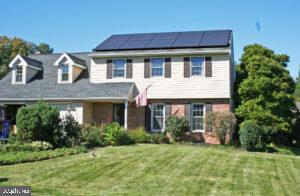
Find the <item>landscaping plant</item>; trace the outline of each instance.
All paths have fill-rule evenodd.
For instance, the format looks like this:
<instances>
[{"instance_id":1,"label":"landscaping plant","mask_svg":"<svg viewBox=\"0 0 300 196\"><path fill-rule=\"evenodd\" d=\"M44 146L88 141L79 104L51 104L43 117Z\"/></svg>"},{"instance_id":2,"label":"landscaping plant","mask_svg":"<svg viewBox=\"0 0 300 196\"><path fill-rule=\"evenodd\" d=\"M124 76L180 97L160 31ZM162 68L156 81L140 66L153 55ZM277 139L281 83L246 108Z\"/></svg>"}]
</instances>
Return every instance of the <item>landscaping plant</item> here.
<instances>
[{"instance_id":1,"label":"landscaping plant","mask_svg":"<svg viewBox=\"0 0 300 196\"><path fill-rule=\"evenodd\" d=\"M103 146L105 145L104 138L104 134L103 127L99 127L88 125L82 125L81 129L82 139L82 144L88 147L92 147Z\"/></svg>"},{"instance_id":2,"label":"landscaping plant","mask_svg":"<svg viewBox=\"0 0 300 196\"><path fill-rule=\"evenodd\" d=\"M81 128L79 124L71 114L68 114L62 118L61 124L63 136L66 142L66 145L64 146L71 146L73 147L80 144L81 136Z\"/></svg>"},{"instance_id":3,"label":"landscaping plant","mask_svg":"<svg viewBox=\"0 0 300 196\"><path fill-rule=\"evenodd\" d=\"M146 131L143 127L139 127L133 130L130 130L128 133L129 137L136 143L150 143L151 141L151 135L148 133Z\"/></svg>"},{"instance_id":4,"label":"landscaping plant","mask_svg":"<svg viewBox=\"0 0 300 196\"><path fill-rule=\"evenodd\" d=\"M211 128L213 133L214 133L219 140L221 145L224 145L226 142L226 138L227 136L231 137L233 131L236 124L236 118L234 114L230 112L222 112L218 111L216 112L212 112L206 115L205 124Z\"/></svg>"},{"instance_id":5,"label":"landscaping plant","mask_svg":"<svg viewBox=\"0 0 300 196\"><path fill-rule=\"evenodd\" d=\"M104 139L106 144L109 145L117 146L120 145L126 145L134 143L134 141L129 137L127 133L124 129L125 128L121 127L119 123L114 122L106 125L104 125Z\"/></svg>"},{"instance_id":6,"label":"landscaping plant","mask_svg":"<svg viewBox=\"0 0 300 196\"><path fill-rule=\"evenodd\" d=\"M165 127L166 132L169 132L174 140L175 141L182 141L185 139L185 135L189 130L189 123L187 119L183 117L172 116L168 118L165 124L166 124L166 129Z\"/></svg>"},{"instance_id":7,"label":"landscaping plant","mask_svg":"<svg viewBox=\"0 0 300 196\"><path fill-rule=\"evenodd\" d=\"M239 136L242 147L250 151L253 151L260 148L265 147L265 145L263 137L264 132L262 127L261 127L256 123L254 121L248 120L249 121L244 121L240 126L240 136Z\"/></svg>"},{"instance_id":8,"label":"landscaping plant","mask_svg":"<svg viewBox=\"0 0 300 196\"><path fill-rule=\"evenodd\" d=\"M22 142L42 141L46 141L55 146L55 138L60 130L60 123L59 110L55 107L53 107L43 102L39 102L31 106L23 107L19 109L16 116L18 132L17 130L17 139Z\"/></svg>"}]
</instances>

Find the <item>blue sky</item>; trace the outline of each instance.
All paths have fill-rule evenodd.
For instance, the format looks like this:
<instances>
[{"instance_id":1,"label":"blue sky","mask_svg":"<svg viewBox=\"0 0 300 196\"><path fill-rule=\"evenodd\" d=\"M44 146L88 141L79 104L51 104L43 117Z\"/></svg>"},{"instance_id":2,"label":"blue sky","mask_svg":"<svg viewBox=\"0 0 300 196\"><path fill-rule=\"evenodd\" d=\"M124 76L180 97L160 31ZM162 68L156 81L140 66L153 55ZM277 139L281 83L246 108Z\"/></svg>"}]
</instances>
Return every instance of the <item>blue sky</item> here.
<instances>
[{"instance_id":1,"label":"blue sky","mask_svg":"<svg viewBox=\"0 0 300 196\"><path fill-rule=\"evenodd\" d=\"M16 0L2 0L0 4L1 8L0 15L0 35L15 36L37 43L45 42L51 45L56 52L69 52L90 51L99 43L112 34L129 33L152 32L187 31L196 30L231 29L234 33L234 41L236 61L241 57L243 46L253 43L259 43L273 49L278 53L285 53L290 55L291 60L288 67L292 76L296 77L300 63L300 0L250 0L246 1L232 0L194 0L125 0L111 0L107 1L85 0L28 0L24 1ZM259 23L260 29L256 27Z\"/></svg>"}]
</instances>

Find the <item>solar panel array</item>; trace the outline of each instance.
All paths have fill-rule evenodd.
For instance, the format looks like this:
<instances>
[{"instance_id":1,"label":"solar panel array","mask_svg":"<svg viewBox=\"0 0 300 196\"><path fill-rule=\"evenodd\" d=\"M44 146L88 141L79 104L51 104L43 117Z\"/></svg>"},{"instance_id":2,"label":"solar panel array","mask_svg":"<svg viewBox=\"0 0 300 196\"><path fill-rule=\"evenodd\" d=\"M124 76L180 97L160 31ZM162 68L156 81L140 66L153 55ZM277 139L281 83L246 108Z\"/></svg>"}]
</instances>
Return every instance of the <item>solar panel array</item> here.
<instances>
[{"instance_id":1,"label":"solar panel array","mask_svg":"<svg viewBox=\"0 0 300 196\"><path fill-rule=\"evenodd\" d=\"M231 32L230 30L216 30L212 31L204 31L182 32L160 33L149 33L133 34L113 35L97 46L93 51L104 51L125 50L148 49L188 48L214 47L221 47L228 46Z\"/></svg>"}]
</instances>

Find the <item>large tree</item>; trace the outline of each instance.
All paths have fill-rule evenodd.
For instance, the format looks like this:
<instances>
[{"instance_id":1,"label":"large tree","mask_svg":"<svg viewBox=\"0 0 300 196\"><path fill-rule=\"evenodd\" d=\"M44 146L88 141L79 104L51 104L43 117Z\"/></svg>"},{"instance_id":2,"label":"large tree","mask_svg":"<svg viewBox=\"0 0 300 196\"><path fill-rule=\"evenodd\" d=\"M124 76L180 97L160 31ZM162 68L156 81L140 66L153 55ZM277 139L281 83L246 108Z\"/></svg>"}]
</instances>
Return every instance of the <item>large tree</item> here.
<instances>
[{"instance_id":1,"label":"large tree","mask_svg":"<svg viewBox=\"0 0 300 196\"><path fill-rule=\"evenodd\" d=\"M291 132L295 116L294 112L295 108L294 94L295 86L294 82L286 68L289 58L287 55L277 54L272 50L258 44L245 46L244 52L237 67L237 102L238 106L236 112L241 121L248 120L253 120L263 128L267 137L267 142L283 143L288 142L285 140Z\"/></svg>"},{"instance_id":2,"label":"large tree","mask_svg":"<svg viewBox=\"0 0 300 196\"><path fill-rule=\"evenodd\" d=\"M295 93L296 101L300 102L300 67L299 65L299 70L297 79L296 80L296 86Z\"/></svg>"},{"instance_id":3,"label":"large tree","mask_svg":"<svg viewBox=\"0 0 300 196\"><path fill-rule=\"evenodd\" d=\"M40 53L51 53L54 51L53 50L49 45L44 43L40 43L39 45L29 42L26 41L16 37L12 38L10 38L6 36L0 36L0 79L7 73L9 69L8 66L12 59L18 54L27 56L27 55L35 53L36 51L40 51Z\"/></svg>"}]
</instances>

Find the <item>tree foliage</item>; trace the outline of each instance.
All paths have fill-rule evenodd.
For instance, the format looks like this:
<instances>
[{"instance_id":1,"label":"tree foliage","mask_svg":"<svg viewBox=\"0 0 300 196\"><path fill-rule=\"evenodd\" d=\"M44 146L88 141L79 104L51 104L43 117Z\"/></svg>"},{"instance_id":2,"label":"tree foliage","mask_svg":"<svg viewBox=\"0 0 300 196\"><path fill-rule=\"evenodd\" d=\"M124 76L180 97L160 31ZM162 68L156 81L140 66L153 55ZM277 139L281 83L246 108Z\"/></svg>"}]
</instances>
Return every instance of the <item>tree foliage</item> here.
<instances>
[{"instance_id":1,"label":"tree foliage","mask_svg":"<svg viewBox=\"0 0 300 196\"><path fill-rule=\"evenodd\" d=\"M299 70L297 80L296 78L296 83L295 96L297 101L300 102L300 67L299 65Z\"/></svg>"},{"instance_id":2,"label":"tree foliage","mask_svg":"<svg viewBox=\"0 0 300 196\"><path fill-rule=\"evenodd\" d=\"M277 140L283 138L281 136L289 134L292 129L293 120L295 116L293 112L295 108L294 94L295 86L294 82L286 68L289 57L286 55L280 54L276 54L271 50L259 44L252 44L254 45L249 45L244 48L244 52L241 58L241 62L237 68L237 101L238 107L236 112L241 121L247 120L251 120L255 122L260 126L263 127L268 137L268 142L281 142Z\"/></svg>"},{"instance_id":3,"label":"tree foliage","mask_svg":"<svg viewBox=\"0 0 300 196\"><path fill-rule=\"evenodd\" d=\"M39 50L41 54L47 53L52 53L53 49L47 44L43 43L41 43L37 45L33 43L29 42L26 41L16 37L10 38L6 36L0 36L0 79L4 76L5 76L9 69L8 66L14 57L18 54L26 56L30 54L32 54Z\"/></svg>"}]
</instances>

